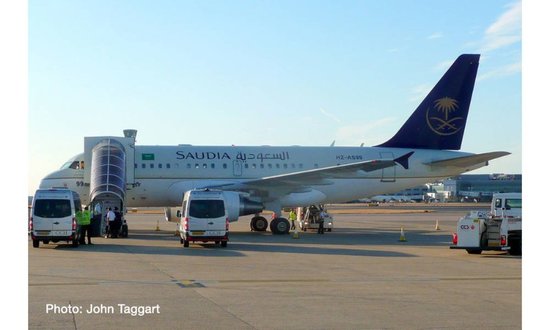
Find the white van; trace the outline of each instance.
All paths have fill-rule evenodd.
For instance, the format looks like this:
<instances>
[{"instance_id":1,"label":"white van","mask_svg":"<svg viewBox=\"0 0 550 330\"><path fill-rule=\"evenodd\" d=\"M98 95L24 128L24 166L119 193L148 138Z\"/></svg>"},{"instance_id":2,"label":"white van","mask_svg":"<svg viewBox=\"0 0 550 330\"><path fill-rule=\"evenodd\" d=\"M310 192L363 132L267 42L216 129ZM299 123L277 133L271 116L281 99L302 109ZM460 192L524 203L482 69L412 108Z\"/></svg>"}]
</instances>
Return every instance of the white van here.
<instances>
[{"instance_id":1,"label":"white van","mask_svg":"<svg viewBox=\"0 0 550 330\"><path fill-rule=\"evenodd\" d=\"M184 247L189 247L189 242L194 242L199 241L204 242L213 241L223 247L227 247L229 220L222 191L204 189L202 190L195 190L187 191L184 195L179 225L180 241Z\"/></svg>"},{"instance_id":2,"label":"white van","mask_svg":"<svg viewBox=\"0 0 550 330\"><path fill-rule=\"evenodd\" d=\"M80 197L76 192L68 189L38 189L35 194L33 200L31 214L29 221L29 230L33 243L33 247L38 248L40 240L45 244L51 242L56 243L60 241L66 241L77 247L79 243L79 227L76 220L76 213L82 211Z\"/></svg>"}]
</instances>

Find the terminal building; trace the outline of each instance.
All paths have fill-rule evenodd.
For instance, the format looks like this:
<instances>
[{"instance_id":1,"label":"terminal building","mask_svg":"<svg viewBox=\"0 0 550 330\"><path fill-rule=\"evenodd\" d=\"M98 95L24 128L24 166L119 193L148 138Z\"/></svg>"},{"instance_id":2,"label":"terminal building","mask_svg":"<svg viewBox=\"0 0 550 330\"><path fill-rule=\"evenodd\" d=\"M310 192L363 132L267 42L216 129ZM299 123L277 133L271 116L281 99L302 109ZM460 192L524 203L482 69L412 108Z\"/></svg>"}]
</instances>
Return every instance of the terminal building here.
<instances>
[{"instance_id":1,"label":"terminal building","mask_svg":"<svg viewBox=\"0 0 550 330\"><path fill-rule=\"evenodd\" d=\"M449 195L449 200L454 201L473 201L474 199L477 201L491 201L493 193L522 192L522 174L476 174L462 175L450 178L443 181L443 188Z\"/></svg>"},{"instance_id":2,"label":"terminal building","mask_svg":"<svg viewBox=\"0 0 550 330\"><path fill-rule=\"evenodd\" d=\"M500 174L468 174L457 176L405 190L392 194L375 196L372 200L381 201L411 201L409 200L430 202L434 201L443 202L487 202L491 200L494 193L518 192L522 192L522 174Z\"/></svg>"}]
</instances>

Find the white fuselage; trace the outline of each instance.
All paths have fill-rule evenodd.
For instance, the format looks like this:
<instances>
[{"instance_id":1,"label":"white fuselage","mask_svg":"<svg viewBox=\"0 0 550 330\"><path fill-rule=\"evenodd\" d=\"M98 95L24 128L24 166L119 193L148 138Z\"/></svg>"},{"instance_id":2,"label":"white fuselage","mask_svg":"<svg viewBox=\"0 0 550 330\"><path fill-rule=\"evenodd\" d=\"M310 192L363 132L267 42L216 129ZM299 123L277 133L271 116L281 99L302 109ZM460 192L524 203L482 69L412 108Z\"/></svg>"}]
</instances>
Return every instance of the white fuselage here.
<instances>
[{"instance_id":1,"label":"white fuselage","mask_svg":"<svg viewBox=\"0 0 550 330\"><path fill-rule=\"evenodd\" d=\"M302 147L298 146L280 147L196 146L183 145L179 146L135 146L133 182L127 182L126 207L170 207L180 205L184 191L198 188L239 183L274 176L376 159L394 159L412 151L408 170L398 165L383 169L361 174L353 178L334 178L321 182L313 182L303 185L302 189L284 196L276 196L282 207L306 205L311 202L320 203L344 202L376 195L394 192L413 187L442 178L456 175L486 165L480 164L466 168L454 166L434 167L424 164L436 161L464 156L472 154L462 152L419 149L385 148L377 147ZM85 182L84 169L65 168L50 174L42 180L39 188L64 187L77 191L85 204L89 203L89 190L90 182ZM315 190L314 194L303 193L308 189ZM85 158L82 154L75 157L76 161Z\"/></svg>"}]
</instances>

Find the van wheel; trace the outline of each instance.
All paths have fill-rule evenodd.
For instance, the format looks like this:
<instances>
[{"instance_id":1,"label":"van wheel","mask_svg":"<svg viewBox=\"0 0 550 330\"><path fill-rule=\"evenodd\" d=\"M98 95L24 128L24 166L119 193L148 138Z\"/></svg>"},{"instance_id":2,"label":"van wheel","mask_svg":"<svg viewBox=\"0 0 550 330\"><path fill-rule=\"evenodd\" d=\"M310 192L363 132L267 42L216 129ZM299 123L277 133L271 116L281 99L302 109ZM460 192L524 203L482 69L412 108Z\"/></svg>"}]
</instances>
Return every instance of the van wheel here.
<instances>
[{"instance_id":1,"label":"van wheel","mask_svg":"<svg viewBox=\"0 0 550 330\"><path fill-rule=\"evenodd\" d=\"M39 246L39 240L32 239L34 240L32 240L33 242L33 246L34 248L38 248Z\"/></svg>"},{"instance_id":2,"label":"van wheel","mask_svg":"<svg viewBox=\"0 0 550 330\"><path fill-rule=\"evenodd\" d=\"M185 247L189 247L189 240L183 240L183 246Z\"/></svg>"},{"instance_id":3,"label":"van wheel","mask_svg":"<svg viewBox=\"0 0 550 330\"><path fill-rule=\"evenodd\" d=\"M222 247L227 247L227 241L222 241L221 244Z\"/></svg>"}]
</instances>

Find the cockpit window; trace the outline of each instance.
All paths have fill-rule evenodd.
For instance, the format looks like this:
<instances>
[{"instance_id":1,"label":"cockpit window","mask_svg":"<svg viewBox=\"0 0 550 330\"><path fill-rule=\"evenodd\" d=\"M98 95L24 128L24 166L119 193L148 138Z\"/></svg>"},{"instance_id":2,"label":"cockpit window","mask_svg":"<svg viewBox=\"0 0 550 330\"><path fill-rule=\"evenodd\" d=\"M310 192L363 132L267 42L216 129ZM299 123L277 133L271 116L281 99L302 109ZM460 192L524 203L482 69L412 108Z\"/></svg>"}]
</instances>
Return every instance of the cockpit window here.
<instances>
[{"instance_id":1,"label":"cockpit window","mask_svg":"<svg viewBox=\"0 0 550 330\"><path fill-rule=\"evenodd\" d=\"M84 161L68 161L68 162L64 164L61 168L61 169L65 169L69 168L74 169L84 169Z\"/></svg>"},{"instance_id":2,"label":"cockpit window","mask_svg":"<svg viewBox=\"0 0 550 330\"><path fill-rule=\"evenodd\" d=\"M68 160L61 166L60 170L67 169L74 169L79 170L84 169L85 164L84 159L84 155L83 153L75 155Z\"/></svg>"}]
</instances>

